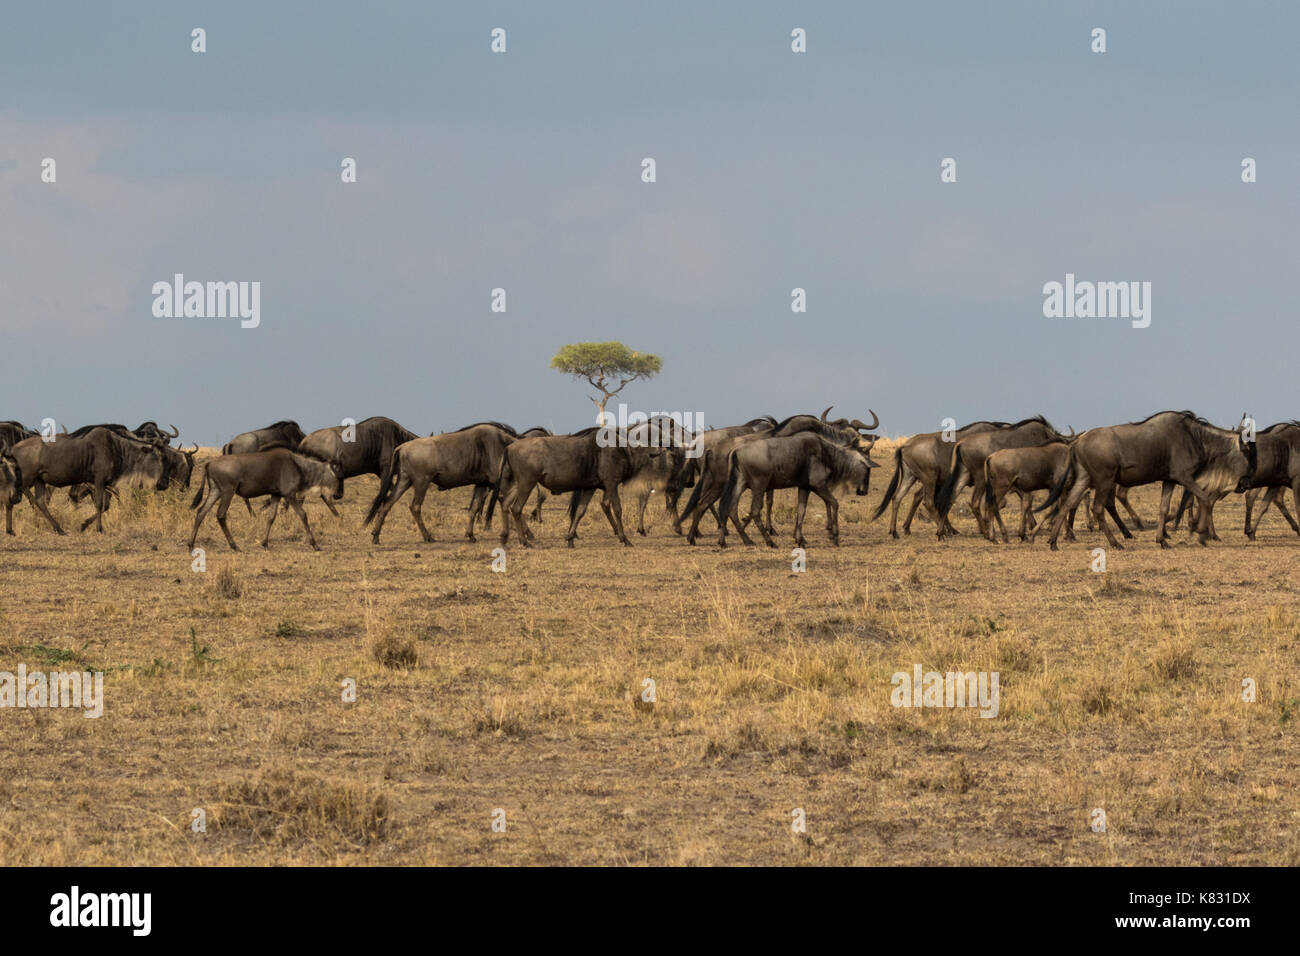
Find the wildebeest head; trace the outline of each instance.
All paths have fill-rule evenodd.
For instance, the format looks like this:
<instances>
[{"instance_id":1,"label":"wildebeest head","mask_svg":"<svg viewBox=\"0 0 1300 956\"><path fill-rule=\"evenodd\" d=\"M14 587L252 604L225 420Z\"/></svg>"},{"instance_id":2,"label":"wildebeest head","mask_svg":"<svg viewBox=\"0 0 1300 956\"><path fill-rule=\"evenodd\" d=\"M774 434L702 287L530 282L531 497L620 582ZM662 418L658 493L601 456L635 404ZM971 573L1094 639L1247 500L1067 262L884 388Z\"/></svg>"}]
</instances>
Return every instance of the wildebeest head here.
<instances>
[{"instance_id":1,"label":"wildebeest head","mask_svg":"<svg viewBox=\"0 0 1300 956\"><path fill-rule=\"evenodd\" d=\"M865 466L860 473L860 479L854 490L856 496L867 496L869 489L871 470L880 466L871 457L870 452L876 436L861 436L849 449L850 453L861 460Z\"/></svg>"},{"instance_id":2,"label":"wildebeest head","mask_svg":"<svg viewBox=\"0 0 1300 956\"><path fill-rule=\"evenodd\" d=\"M169 445L171 439L178 437L179 432L174 425L170 425L170 433L153 421L146 421L131 432L142 440L164 445Z\"/></svg>"},{"instance_id":3,"label":"wildebeest head","mask_svg":"<svg viewBox=\"0 0 1300 956\"><path fill-rule=\"evenodd\" d=\"M0 453L0 494L8 490L9 504L16 505L20 503L23 489L23 481L21 468L16 460L8 454L8 448L6 445Z\"/></svg>"},{"instance_id":4,"label":"wildebeest head","mask_svg":"<svg viewBox=\"0 0 1300 956\"><path fill-rule=\"evenodd\" d=\"M168 445L160 445L164 455L168 459L171 479L184 488L188 488L193 471L195 455L199 449L195 443L193 449L188 451L181 448L173 448Z\"/></svg>"},{"instance_id":5,"label":"wildebeest head","mask_svg":"<svg viewBox=\"0 0 1300 956\"><path fill-rule=\"evenodd\" d=\"M163 447L153 443L133 442L131 449L133 453L132 459L124 470L122 477L152 484L153 490L165 491L169 485L172 473L172 462Z\"/></svg>"}]
</instances>

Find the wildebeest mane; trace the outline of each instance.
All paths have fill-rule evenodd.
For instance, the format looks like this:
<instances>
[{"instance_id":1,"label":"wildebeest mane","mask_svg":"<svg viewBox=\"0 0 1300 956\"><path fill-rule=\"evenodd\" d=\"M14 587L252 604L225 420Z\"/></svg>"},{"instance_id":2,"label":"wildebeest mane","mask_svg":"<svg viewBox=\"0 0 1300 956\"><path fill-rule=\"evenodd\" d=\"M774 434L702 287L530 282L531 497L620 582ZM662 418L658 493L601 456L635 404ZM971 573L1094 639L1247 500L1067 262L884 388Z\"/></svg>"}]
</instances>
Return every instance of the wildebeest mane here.
<instances>
[{"instance_id":1,"label":"wildebeest mane","mask_svg":"<svg viewBox=\"0 0 1300 956\"><path fill-rule=\"evenodd\" d=\"M482 421L467 425L455 430L455 432L463 432L481 426L491 426L499 429L514 437L518 437L518 433L513 427L497 421Z\"/></svg>"}]
</instances>

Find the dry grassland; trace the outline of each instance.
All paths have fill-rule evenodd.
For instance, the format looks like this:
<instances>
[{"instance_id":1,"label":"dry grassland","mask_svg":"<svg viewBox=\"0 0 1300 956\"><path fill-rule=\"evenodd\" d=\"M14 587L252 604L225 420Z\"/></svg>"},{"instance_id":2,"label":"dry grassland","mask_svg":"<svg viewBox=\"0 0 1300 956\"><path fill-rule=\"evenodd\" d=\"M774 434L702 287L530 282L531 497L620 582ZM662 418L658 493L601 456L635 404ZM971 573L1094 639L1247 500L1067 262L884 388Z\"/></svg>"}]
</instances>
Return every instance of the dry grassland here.
<instances>
[{"instance_id":1,"label":"dry grassland","mask_svg":"<svg viewBox=\"0 0 1300 956\"><path fill-rule=\"evenodd\" d=\"M819 502L809 506L807 572L791 572L792 493L777 496L781 549L683 545L654 501L648 537L620 547L593 506L574 551L561 543L563 501L549 501L535 550L509 549L505 574L491 571L495 533L468 544L462 537L467 490L430 494L425 511L437 542L421 543L403 501L394 509L378 547L359 525L376 480L350 480L341 521L307 505L323 551L311 553L292 513L278 518L269 552L255 547L253 523L238 504L230 524L244 551L229 552L212 515L200 533L207 571L191 571L189 491L124 495L105 518L106 532L55 536L24 502L0 548L0 670L81 668L105 672L105 714L96 720L65 710L0 710L0 862L7 864L1300 864L1300 680L1300 541L1273 511L1253 544L1241 535L1242 498L1225 499L1215 513L1223 543L1158 550L1148 529L1100 575L1089 569L1102 535L1079 530L1079 543L993 545L977 538L964 501L955 519L963 535L943 544L920 517L909 539L889 540L887 519L866 523L890 476L893 452L882 442L871 495L842 507L843 547L827 545ZM999 672L1000 713L891 707L891 674L924 669ZM1132 495L1143 518L1155 517L1157 487ZM206 833L191 831L191 809L206 810ZM1107 832L1090 830L1093 808L1105 808ZM807 833L792 833L792 809L806 811ZM1241 701L1243 678L1257 682L1257 701ZM640 701L644 679L654 679L657 702ZM356 703L341 700L346 678L357 681ZM490 829L495 808L506 811L505 833Z\"/></svg>"}]
</instances>

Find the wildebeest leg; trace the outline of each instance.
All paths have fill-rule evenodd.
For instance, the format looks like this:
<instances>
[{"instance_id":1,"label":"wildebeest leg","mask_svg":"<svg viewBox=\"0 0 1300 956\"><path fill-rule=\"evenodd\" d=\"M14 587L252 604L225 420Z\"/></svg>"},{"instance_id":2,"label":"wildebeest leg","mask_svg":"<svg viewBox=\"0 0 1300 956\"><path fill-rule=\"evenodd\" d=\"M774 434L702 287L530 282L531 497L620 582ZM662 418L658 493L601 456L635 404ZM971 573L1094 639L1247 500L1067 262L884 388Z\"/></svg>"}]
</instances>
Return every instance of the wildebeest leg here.
<instances>
[{"instance_id":1,"label":"wildebeest leg","mask_svg":"<svg viewBox=\"0 0 1300 956\"><path fill-rule=\"evenodd\" d=\"M1133 537L1118 513L1116 507L1116 493L1113 491L1108 497L1106 503L1106 510L1111 516L1122 535L1127 539L1132 539Z\"/></svg>"},{"instance_id":2,"label":"wildebeest leg","mask_svg":"<svg viewBox=\"0 0 1300 956\"><path fill-rule=\"evenodd\" d=\"M79 532L84 532L95 520L100 510L100 502L97 487L91 486L88 497L92 500L93 513L89 517L80 523L79 528Z\"/></svg>"},{"instance_id":3,"label":"wildebeest leg","mask_svg":"<svg viewBox=\"0 0 1300 956\"><path fill-rule=\"evenodd\" d=\"M838 501L828 489L824 488L814 489L825 505L827 513L827 530L833 545L837 547L840 545L840 538L838 520ZM804 492L805 501L808 493Z\"/></svg>"},{"instance_id":4,"label":"wildebeest leg","mask_svg":"<svg viewBox=\"0 0 1300 956\"><path fill-rule=\"evenodd\" d=\"M1247 537L1253 540L1251 525L1252 512L1255 501L1259 495L1261 489L1253 488L1246 491L1245 496L1245 509L1244 532ZM1261 517L1275 498L1274 489L1270 488L1265 496L1265 501L1260 513Z\"/></svg>"},{"instance_id":5,"label":"wildebeest leg","mask_svg":"<svg viewBox=\"0 0 1300 956\"><path fill-rule=\"evenodd\" d=\"M986 517L983 512L983 478L981 474L972 477L973 487L970 507L977 520L977 527L981 535L988 537L986 525Z\"/></svg>"},{"instance_id":6,"label":"wildebeest leg","mask_svg":"<svg viewBox=\"0 0 1300 956\"><path fill-rule=\"evenodd\" d=\"M1175 481L1165 480L1162 484L1161 500L1159 508L1156 542L1163 550L1170 547L1167 540L1166 526L1170 502L1175 485Z\"/></svg>"},{"instance_id":7,"label":"wildebeest leg","mask_svg":"<svg viewBox=\"0 0 1300 956\"><path fill-rule=\"evenodd\" d=\"M372 532L372 542L378 544L382 528L388 514L391 509L413 484L409 476L404 470L399 473L398 481L387 499L380 508L374 519L374 526ZM275 502L277 499L273 497L271 501ZM413 514L418 514L418 511L413 511ZM424 540L431 540L427 536Z\"/></svg>"},{"instance_id":8,"label":"wildebeest leg","mask_svg":"<svg viewBox=\"0 0 1300 956\"><path fill-rule=\"evenodd\" d=\"M910 530L912 522L925 497L925 488L922 486L917 488L910 507L903 524L902 532L904 536L910 536Z\"/></svg>"},{"instance_id":9,"label":"wildebeest leg","mask_svg":"<svg viewBox=\"0 0 1300 956\"><path fill-rule=\"evenodd\" d=\"M426 542L431 542L435 539L425 526L422 515L422 508L429 486L429 481L413 481L412 499L409 506L413 518L422 535L422 539ZM475 540L472 532L473 512L471 512L470 520L471 524L467 536L471 541ZM474 493L478 493L477 486Z\"/></svg>"},{"instance_id":10,"label":"wildebeest leg","mask_svg":"<svg viewBox=\"0 0 1300 956\"><path fill-rule=\"evenodd\" d=\"M917 482L915 476L909 471L904 470L904 474L899 487L892 499L891 506L890 536L895 539L899 538L898 529L898 516L901 505L905 497ZM900 468L905 467L900 464Z\"/></svg>"},{"instance_id":11,"label":"wildebeest leg","mask_svg":"<svg viewBox=\"0 0 1300 956\"><path fill-rule=\"evenodd\" d=\"M801 487L798 491L795 520L794 538L796 546L800 548L806 548L807 544L803 532L804 522L809 494L809 490Z\"/></svg>"},{"instance_id":12,"label":"wildebeest leg","mask_svg":"<svg viewBox=\"0 0 1300 956\"><path fill-rule=\"evenodd\" d=\"M1030 522L1033 518L1032 511L1032 493L1028 494L1018 491L1021 507L1021 520L1018 535L1020 541L1028 541L1028 531L1031 527ZM1001 527L1001 505L999 501L995 512L998 517L999 526ZM1004 544L1008 540L1005 530L1003 530L1003 536Z\"/></svg>"},{"instance_id":13,"label":"wildebeest leg","mask_svg":"<svg viewBox=\"0 0 1300 956\"><path fill-rule=\"evenodd\" d=\"M468 524L465 536L470 542L477 541L473 530L476 521L479 516L490 493L490 485L474 485L468 509ZM490 530L490 522L484 522L484 531ZM432 540L431 536L424 540Z\"/></svg>"},{"instance_id":14,"label":"wildebeest leg","mask_svg":"<svg viewBox=\"0 0 1300 956\"><path fill-rule=\"evenodd\" d=\"M1292 485L1293 501L1296 512L1296 520L1300 522L1300 476L1294 480ZM1279 506L1282 507L1282 499L1279 497ZM1300 527L1297 527L1297 533L1300 534Z\"/></svg>"},{"instance_id":15,"label":"wildebeest leg","mask_svg":"<svg viewBox=\"0 0 1300 956\"><path fill-rule=\"evenodd\" d=\"M1190 492L1184 489L1182 493L1176 513L1173 519L1172 525L1169 529L1171 533L1177 532L1183 516L1192 501L1192 496ZM1196 515L1194 510L1188 517L1188 529L1189 535L1193 533Z\"/></svg>"},{"instance_id":16,"label":"wildebeest leg","mask_svg":"<svg viewBox=\"0 0 1300 956\"><path fill-rule=\"evenodd\" d=\"M215 503L216 497L210 483L207 488L207 500L201 503L196 513L191 535L188 544L188 550L193 551L194 547L200 525Z\"/></svg>"},{"instance_id":17,"label":"wildebeest leg","mask_svg":"<svg viewBox=\"0 0 1300 956\"><path fill-rule=\"evenodd\" d=\"M93 489L92 500L95 506L95 514L81 525L81 531L85 531L93 519L96 524L97 533L103 533L102 520L102 515L108 506L109 495L105 486L97 481Z\"/></svg>"},{"instance_id":18,"label":"wildebeest leg","mask_svg":"<svg viewBox=\"0 0 1300 956\"><path fill-rule=\"evenodd\" d=\"M43 481L37 480L31 489L32 503L47 519L57 534L61 535L66 534L49 511L46 503L48 496L48 490Z\"/></svg>"},{"instance_id":19,"label":"wildebeest leg","mask_svg":"<svg viewBox=\"0 0 1300 956\"><path fill-rule=\"evenodd\" d=\"M262 540L258 543L264 548L268 548L271 528L280 511L279 505L285 500L278 496L273 495L271 500L272 504ZM218 515L219 522L221 518L221 513L219 510Z\"/></svg>"},{"instance_id":20,"label":"wildebeest leg","mask_svg":"<svg viewBox=\"0 0 1300 956\"><path fill-rule=\"evenodd\" d=\"M1146 530L1143 521L1133 508L1129 501L1128 496L1129 490L1127 486L1118 486L1116 493L1116 497L1119 503L1130 516L1137 531L1142 531Z\"/></svg>"},{"instance_id":21,"label":"wildebeest leg","mask_svg":"<svg viewBox=\"0 0 1300 956\"><path fill-rule=\"evenodd\" d=\"M326 506L335 518L340 518L341 516L327 496L323 494L320 496L322 501Z\"/></svg>"},{"instance_id":22,"label":"wildebeest leg","mask_svg":"<svg viewBox=\"0 0 1300 956\"><path fill-rule=\"evenodd\" d=\"M693 545L699 533L699 525L704 513L711 513L721 529L722 519L715 505L716 500L720 496L723 489L714 481L705 486L696 488L700 495L695 508L690 514L691 520L691 526L687 534L687 543Z\"/></svg>"},{"instance_id":23,"label":"wildebeest leg","mask_svg":"<svg viewBox=\"0 0 1300 956\"><path fill-rule=\"evenodd\" d=\"M1295 532L1300 535L1300 525L1292 516L1285 503L1285 488L1279 488L1276 503L1280 512L1281 512Z\"/></svg>"},{"instance_id":24,"label":"wildebeest leg","mask_svg":"<svg viewBox=\"0 0 1300 956\"><path fill-rule=\"evenodd\" d=\"M988 506L992 513L987 524L988 532L986 536L989 540L996 543L997 538L993 528L994 520L1001 533L1002 542L1006 543L1010 540L1002 518L1002 506L1009 489L1003 491L999 494L995 489L993 503ZM1018 492L1022 505L1022 518L1021 537L1024 538L1025 508L1025 496L1023 492Z\"/></svg>"},{"instance_id":25,"label":"wildebeest leg","mask_svg":"<svg viewBox=\"0 0 1300 956\"><path fill-rule=\"evenodd\" d=\"M1213 516L1213 505L1226 496L1226 491L1215 496L1212 500L1207 519L1209 536L1211 540L1217 541L1221 541L1214 527Z\"/></svg>"},{"instance_id":26,"label":"wildebeest leg","mask_svg":"<svg viewBox=\"0 0 1300 956\"><path fill-rule=\"evenodd\" d=\"M643 537L647 534L644 524L644 515L651 496L651 489L648 486L640 491L637 498L638 522L637 533Z\"/></svg>"},{"instance_id":27,"label":"wildebeest leg","mask_svg":"<svg viewBox=\"0 0 1300 956\"><path fill-rule=\"evenodd\" d=\"M618 535L618 530L615 524L612 510L607 496L602 491L602 498L600 504L601 509L616 536Z\"/></svg>"},{"instance_id":28,"label":"wildebeest leg","mask_svg":"<svg viewBox=\"0 0 1300 956\"><path fill-rule=\"evenodd\" d=\"M233 490L221 496L217 509L217 517L218 523L226 538L231 549L235 551L239 550L226 522L227 513L234 494ZM271 507L268 525L268 536L270 523L277 513L277 509Z\"/></svg>"},{"instance_id":29,"label":"wildebeest leg","mask_svg":"<svg viewBox=\"0 0 1300 956\"><path fill-rule=\"evenodd\" d=\"M767 530L770 535L774 535L777 533L772 520L772 511L774 499L774 489L769 489L766 494L766 524Z\"/></svg>"},{"instance_id":30,"label":"wildebeest leg","mask_svg":"<svg viewBox=\"0 0 1300 956\"><path fill-rule=\"evenodd\" d=\"M748 546L752 546L754 542L746 533L744 524L739 520L739 494L733 506L729 516L744 544ZM753 498L761 501L761 494L752 494Z\"/></svg>"},{"instance_id":31,"label":"wildebeest leg","mask_svg":"<svg viewBox=\"0 0 1300 956\"><path fill-rule=\"evenodd\" d=\"M531 547L531 539L523 513L528 497L535 486L535 482L531 482L527 479L518 479L510 489L502 501L502 528L499 542L503 546L507 544L512 522L519 536L521 544L525 547Z\"/></svg>"},{"instance_id":32,"label":"wildebeest leg","mask_svg":"<svg viewBox=\"0 0 1300 956\"><path fill-rule=\"evenodd\" d=\"M772 533L762 520L763 495L756 492L751 497L751 505L749 514L746 519L746 524L752 521L758 529L768 547L777 547L773 539Z\"/></svg>"},{"instance_id":33,"label":"wildebeest leg","mask_svg":"<svg viewBox=\"0 0 1300 956\"><path fill-rule=\"evenodd\" d=\"M542 506L547 497L544 489L538 486L537 493L536 504L531 515L532 519L539 523L543 522L542 510Z\"/></svg>"},{"instance_id":34,"label":"wildebeest leg","mask_svg":"<svg viewBox=\"0 0 1300 956\"><path fill-rule=\"evenodd\" d=\"M992 483L985 482L985 489L992 489L992 502L983 501L984 493L981 498L985 510L986 528L985 538L996 544L997 540L994 524L1001 529L1002 543L1007 543L1009 538L1002 520L1001 510L1006 497L1010 490L1010 485L999 493L996 481ZM1024 494L1017 491L1023 506Z\"/></svg>"},{"instance_id":35,"label":"wildebeest leg","mask_svg":"<svg viewBox=\"0 0 1300 956\"><path fill-rule=\"evenodd\" d=\"M621 542L626 546L631 546L631 542L627 536L623 524L621 502L617 484L616 482L604 488L603 499L612 510L616 533Z\"/></svg>"},{"instance_id":36,"label":"wildebeest leg","mask_svg":"<svg viewBox=\"0 0 1300 956\"><path fill-rule=\"evenodd\" d=\"M574 548L573 542L577 535L577 528L584 515L595 492L595 489L581 489L573 492L572 506L572 513L569 530L565 536L567 547ZM522 504L519 509L521 523L522 521Z\"/></svg>"},{"instance_id":37,"label":"wildebeest leg","mask_svg":"<svg viewBox=\"0 0 1300 956\"><path fill-rule=\"evenodd\" d=\"M1050 550L1057 550L1057 541L1061 530L1070 513L1077 507L1084 496L1090 489L1090 477L1086 470L1081 469L1069 494L1069 498L1062 502L1052 523L1052 530L1049 539ZM1047 524L1044 520L1030 535L1031 543L1035 538L1037 533ZM1096 504L1096 493L1094 493L1094 504Z\"/></svg>"},{"instance_id":38,"label":"wildebeest leg","mask_svg":"<svg viewBox=\"0 0 1300 956\"><path fill-rule=\"evenodd\" d=\"M1189 477L1187 486L1191 488L1196 496L1200 511L1197 523L1197 535L1198 543L1204 547L1208 545L1213 505L1215 498L1198 486Z\"/></svg>"},{"instance_id":39,"label":"wildebeest leg","mask_svg":"<svg viewBox=\"0 0 1300 956\"><path fill-rule=\"evenodd\" d=\"M315 550L319 551L320 549L310 528L305 510L300 502L296 497L287 499L300 518L307 536L310 546ZM268 528L268 538L269 536L269 526Z\"/></svg>"},{"instance_id":40,"label":"wildebeest leg","mask_svg":"<svg viewBox=\"0 0 1300 956\"><path fill-rule=\"evenodd\" d=\"M1106 506L1113 491L1113 485L1108 486L1104 479L1102 484L1093 488L1092 512L1109 544L1114 550L1120 550L1124 548L1115 537L1105 519L1106 511Z\"/></svg>"}]
</instances>

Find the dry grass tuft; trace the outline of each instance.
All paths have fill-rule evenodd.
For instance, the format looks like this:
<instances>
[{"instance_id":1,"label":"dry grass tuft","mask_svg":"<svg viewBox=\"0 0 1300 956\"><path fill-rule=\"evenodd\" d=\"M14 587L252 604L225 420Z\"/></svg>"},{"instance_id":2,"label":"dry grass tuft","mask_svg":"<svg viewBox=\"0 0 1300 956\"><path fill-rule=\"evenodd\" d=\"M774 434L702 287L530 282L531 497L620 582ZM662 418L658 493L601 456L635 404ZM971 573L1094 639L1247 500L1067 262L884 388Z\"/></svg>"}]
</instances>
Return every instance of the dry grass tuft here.
<instances>
[{"instance_id":1,"label":"dry grass tuft","mask_svg":"<svg viewBox=\"0 0 1300 956\"><path fill-rule=\"evenodd\" d=\"M243 831L262 840L272 841L282 846L312 843L334 848L341 839L358 849L387 838L391 830L389 800L385 793L373 788L348 782L336 782L319 777L280 770L268 770L261 775L218 787L218 800L209 824L219 831Z\"/></svg>"}]
</instances>

